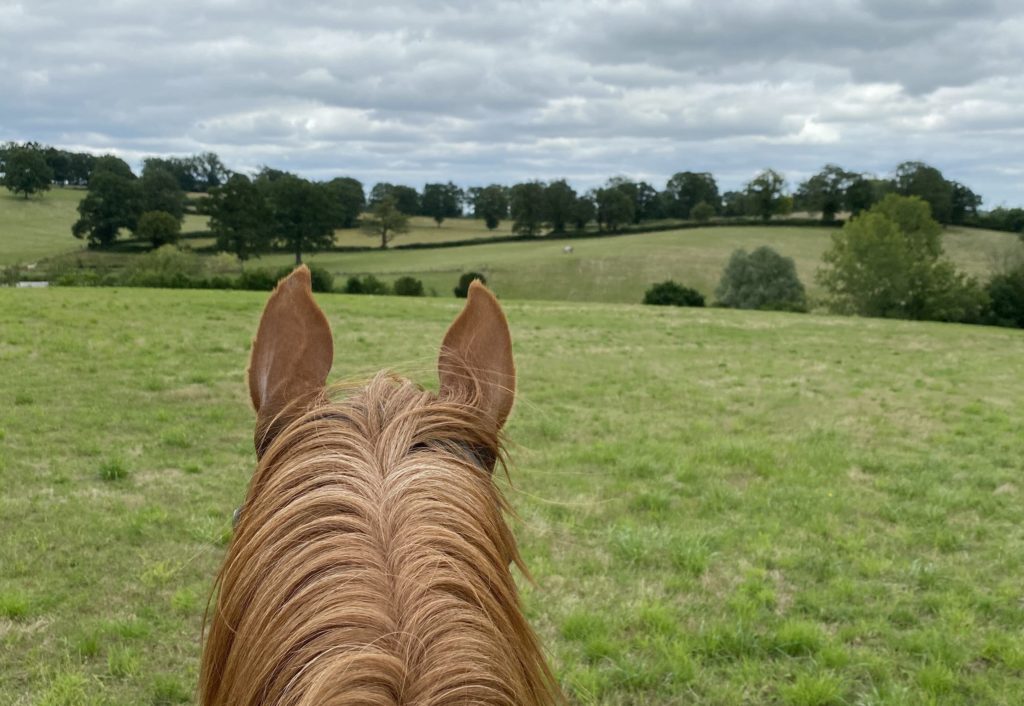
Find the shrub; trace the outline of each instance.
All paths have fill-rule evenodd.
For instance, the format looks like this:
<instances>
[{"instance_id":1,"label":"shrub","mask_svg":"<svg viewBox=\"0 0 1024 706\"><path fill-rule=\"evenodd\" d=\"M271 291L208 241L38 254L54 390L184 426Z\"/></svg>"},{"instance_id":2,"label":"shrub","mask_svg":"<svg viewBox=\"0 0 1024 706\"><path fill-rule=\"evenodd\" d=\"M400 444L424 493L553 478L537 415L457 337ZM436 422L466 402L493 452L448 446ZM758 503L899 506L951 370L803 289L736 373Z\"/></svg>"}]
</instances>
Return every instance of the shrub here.
<instances>
[{"instance_id":1,"label":"shrub","mask_svg":"<svg viewBox=\"0 0 1024 706\"><path fill-rule=\"evenodd\" d=\"M786 311L807 311L805 288L797 277L793 259L782 256L770 247L763 246L748 254L743 248L732 253L715 293L720 305L732 308Z\"/></svg>"},{"instance_id":2,"label":"shrub","mask_svg":"<svg viewBox=\"0 0 1024 706\"><path fill-rule=\"evenodd\" d=\"M134 234L141 239L150 241L158 249L160 246L176 242L180 232L180 222L171 214L164 211L147 211L140 216Z\"/></svg>"},{"instance_id":3,"label":"shrub","mask_svg":"<svg viewBox=\"0 0 1024 706\"><path fill-rule=\"evenodd\" d=\"M1024 265L1009 272L996 275L990 280L986 288L987 294L990 300L988 321L996 325L1024 328Z\"/></svg>"},{"instance_id":4,"label":"shrub","mask_svg":"<svg viewBox=\"0 0 1024 706\"><path fill-rule=\"evenodd\" d=\"M344 289L345 293L354 294L385 295L390 293L388 285L371 274L367 274L361 278L354 276L350 277L347 281Z\"/></svg>"},{"instance_id":5,"label":"shrub","mask_svg":"<svg viewBox=\"0 0 1024 706\"><path fill-rule=\"evenodd\" d=\"M269 271L262 269L251 269L243 271L236 281L237 289L263 291L271 291L276 285L277 277Z\"/></svg>"},{"instance_id":6,"label":"shrub","mask_svg":"<svg viewBox=\"0 0 1024 706\"><path fill-rule=\"evenodd\" d=\"M167 244L134 259L126 270L122 284L130 286L153 287L171 287L178 288L190 286L190 282L201 279L204 267L201 257L189 250L185 250L171 244Z\"/></svg>"},{"instance_id":7,"label":"shrub","mask_svg":"<svg viewBox=\"0 0 1024 706\"><path fill-rule=\"evenodd\" d=\"M487 281L484 275L476 272L468 272L461 275L457 285L453 290L454 294L457 298L467 298L470 284L475 280L479 280L481 283L486 285Z\"/></svg>"},{"instance_id":8,"label":"shrub","mask_svg":"<svg viewBox=\"0 0 1024 706\"><path fill-rule=\"evenodd\" d=\"M690 214L691 218L699 222L708 222L715 214L715 210L713 206L704 201L701 201L692 208Z\"/></svg>"},{"instance_id":9,"label":"shrub","mask_svg":"<svg viewBox=\"0 0 1024 706\"><path fill-rule=\"evenodd\" d=\"M404 276L395 280L393 287L394 294L401 296L424 296L424 289L422 281L410 276Z\"/></svg>"},{"instance_id":10,"label":"shrub","mask_svg":"<svg viewBox=\"0 0 1024 706\"><path fill-rule=\"evenodd\" d=\"M700 293L693 289L681 285L671 280L652 285L645 293L643 303L649 305L699 307L705 306L705 299Z\"/></svg>"}]
</instances>

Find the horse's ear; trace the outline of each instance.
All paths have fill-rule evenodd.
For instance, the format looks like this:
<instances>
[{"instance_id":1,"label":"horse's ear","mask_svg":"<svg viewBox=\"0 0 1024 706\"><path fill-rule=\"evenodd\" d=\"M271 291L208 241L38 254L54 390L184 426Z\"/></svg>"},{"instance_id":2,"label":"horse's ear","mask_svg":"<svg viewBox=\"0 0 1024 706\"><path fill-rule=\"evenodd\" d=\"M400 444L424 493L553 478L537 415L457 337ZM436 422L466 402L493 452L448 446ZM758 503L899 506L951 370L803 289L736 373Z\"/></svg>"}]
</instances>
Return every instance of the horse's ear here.
<instances>
[{"instance_id":1,"label":"horse's ear","mask_svg":"<svg viewBox=\"0 0 1024 706\"><path fill-rule=\"evenodd\" d=\"M515 386L515 371L511 346L511 339L506 318L498 302L491 292L478 281L473 281L469 288L466 305L447 331L442 344L438 365L442 396L449 395L471 399L474 406L495 421L499 429L504 423L513 405Z\"/></svg>"},{"instance_id":2,"label":"horse's ear","mask_svg":"<svg viewBox=\"0 0 1024 706\"><path fill-rule=\"evenodd\" d=\"M320 400L333 359L333 344L331 332L327 319L312 297L310 271L303 265L279 282L264 309L252 350L248 374L248 381L252 402L257 413L255 440L258 455L262 455L273 439L287 423Z\"/></svg>"}]
</instances>

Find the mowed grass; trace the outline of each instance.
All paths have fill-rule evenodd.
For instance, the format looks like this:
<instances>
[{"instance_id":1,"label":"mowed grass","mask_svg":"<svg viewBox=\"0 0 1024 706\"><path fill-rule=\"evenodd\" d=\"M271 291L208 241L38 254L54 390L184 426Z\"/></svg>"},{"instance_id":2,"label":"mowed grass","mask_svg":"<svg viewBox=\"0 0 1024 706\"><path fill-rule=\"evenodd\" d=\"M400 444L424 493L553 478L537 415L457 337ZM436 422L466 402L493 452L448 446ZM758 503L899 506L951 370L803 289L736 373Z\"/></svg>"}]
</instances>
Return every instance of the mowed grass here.
<instances>
[{"instance_id":1,"label":"mowed grass","mask_svg":"<svg viewBox=\"0 0 1024 706\"><path fill-rule=\"evenodd\" d=\"M520 396L509 429L513 462L509 494L519 517L514 526L537 584L522 582L525 604L573 704L1018 704L1024 689L1024 527L1021 440L1024 429L1024 336L1019 331L816 316L505 301L515 340ZM244 378L248 348L266 295L242 292L54 289L0 291L0 682L0 704L159 704L191 702L196 679L203 609L253 464L252 424ZM357 378L389 366L431 385L438 341L461 305L456 300L319 296L335 331L335 378Z\"/></svg>"}]
</instances>

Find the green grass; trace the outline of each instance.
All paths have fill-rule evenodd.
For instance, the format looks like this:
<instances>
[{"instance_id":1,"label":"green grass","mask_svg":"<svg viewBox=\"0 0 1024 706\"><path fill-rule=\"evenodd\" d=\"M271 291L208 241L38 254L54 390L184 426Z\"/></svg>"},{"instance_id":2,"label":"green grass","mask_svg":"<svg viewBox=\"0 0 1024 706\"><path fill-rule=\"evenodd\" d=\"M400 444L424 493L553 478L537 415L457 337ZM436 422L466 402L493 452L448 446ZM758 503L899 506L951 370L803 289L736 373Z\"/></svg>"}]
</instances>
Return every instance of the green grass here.
<instances>
[{"instance_id":1,"label":"green grass","mask_svg":"<svg viewBox=\"0 0 1024 706\"><path fill-rule=\"evenodd\" d=\"M1024 540L1020 440L1024 431L1024 336L1020 331L817 316L508 301L521 393L509 429L516 531L537 585L522 584L526 608L575 704L1017 704L1024 689ZM0 291L0 621L0 704L187 704L195 684L203 607L253 465L252 425L243 371L264 295L240 292L55 289ZM387 365L430 383L438 342L460 306L455 300L320 296L336 335L335 377L357 378Z\"/></svg>"},{"instance_id":2,"label":"green grass","mask_svg":"<svg viewBox=\"0 0 1024 706\"><path fill-rule=\"evenodd\" d=\"M85 242L74 238L71 233L71 227L78 218L77 205L87 192L83 188L55 188L27 199L16 197L5 189L0 189L0 265L33 263L44 258L67 253L84 251ZM207 218L188 214L182 226L184 231L206 229Z\"/></svg>"},{"instance_id":3,"label":"green grass","mask_svg":"<svg viewBox=\"0 0 1024 706\"><path fill-rule=\"evenodd\" d=\"M372 273L388 281L407 274L422 279L427 289L447 297L463 271L482 271L496 292L505 298L633 303L641 301L645 290L653 283L670 278L712 297L724 266L734 249L768 245L796 261L798 275L812 296L822 295L813 278L834 230L824 228L747 226L743 227L714 227L603 238L588 238L572 240L573 254L562 253L566 241L497 243L463 247L364 253L325 253L308 256L308 262L326 267L342 279L353 274ZM1024 251L1019 238L1012 234L970 229L948 229L944 242L948 253L961 268L985 280L999 262ZM286 255L265 256L258 262L280 266L293 261Z\"/></svg>"},{"instance_id":4,"label":"green grass","mask_svg":"<svg viewBox=\"0 0 1024 706\"><path fill-rule=\"evenodd\" d=\"M494 243L464 247L347 253L341 252L306 255L308 263L324 266L335 274L339 288L350 275L374 274L390 283L399 276L410 275L422 279L428 292L447 297L463 271L482 271L498 295L511 299L590 301L632 303L641 301L645 290L653 283L671 278L712 298L722 270L733 250L768 245L796 261L798 273L813 300L822 294L813 279L833 230L827 228L742 226L704 228L605 238L574 239L572 255L561 252L567 241ZM69 264L104 268L125 266L135 255L86 251L69 235L76 201L84 191L55 190L27 204L0 194L0 264L29 261L26 251L35 247L36 257L77 249ZM960 268L984 280L1004 263L1024 258L1024 247L1016 235L976 229L948 228L944 237L945 249ZM507 220L495 231L487 231L481 220L447 219L439 229L430 218L415 217L410 232L398 237L393 243L443 242L508 234L510 225ZM375 240L356 229L336 231L337 244L375 246ZM254 260L252 266L277 268L293 263L293 255L281 253ZM201 230L206 224L200 216L188 216L184 230ZM189 239L192 248L212 244L211 238Z\"/></svg>"}]
</instances>

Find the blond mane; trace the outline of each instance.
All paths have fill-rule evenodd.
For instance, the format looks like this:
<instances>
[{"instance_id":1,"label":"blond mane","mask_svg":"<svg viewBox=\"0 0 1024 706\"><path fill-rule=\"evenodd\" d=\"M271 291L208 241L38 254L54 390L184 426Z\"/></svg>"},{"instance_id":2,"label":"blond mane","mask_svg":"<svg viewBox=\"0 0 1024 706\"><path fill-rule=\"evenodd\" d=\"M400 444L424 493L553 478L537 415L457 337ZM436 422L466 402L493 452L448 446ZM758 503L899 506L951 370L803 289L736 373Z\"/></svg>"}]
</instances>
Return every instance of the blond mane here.
<instances>
[{"instance_id":1,"label":"blond mane","mask_svg":"<svg viewBox=\"0 0 1024 706\"><path fill-rule=\"evenodd\" d=\"M323 398L285 426L266 447L250 485L231 546L217 580L218 592L211 608L199 688L205 706L349 704L386 705L504 704L511 706L558 703L562 700L538 641L522 614L510 565L525 569L506 519L507 503L492 479L492 465L503 457L498 427L479 413L472 399L435 395L405 380L381 372L361 390L337 402Z\"/></svg>"}]
</instances>

